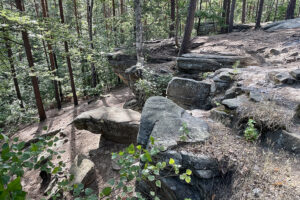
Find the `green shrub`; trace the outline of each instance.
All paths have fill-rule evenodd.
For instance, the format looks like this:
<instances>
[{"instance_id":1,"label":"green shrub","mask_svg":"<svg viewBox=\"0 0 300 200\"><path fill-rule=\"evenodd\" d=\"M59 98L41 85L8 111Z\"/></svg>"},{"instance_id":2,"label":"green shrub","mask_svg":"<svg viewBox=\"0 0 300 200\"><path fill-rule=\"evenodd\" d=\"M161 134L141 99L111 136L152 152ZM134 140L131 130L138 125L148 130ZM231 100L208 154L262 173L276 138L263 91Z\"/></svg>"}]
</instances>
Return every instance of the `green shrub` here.
<instances>
[{"instance_id":1,"label":"green shrub","mask_svg":"<svg viewBox=\"0 0 300 200\"><path fill-rule=\"evenodd\" d=\"M244 136L247 141L251 141L253 142L257 140L259 136L258 130L255 127L255 123L257 122L253 121L255 120L249 119L247 125L247 126L244 132Z\"/></svg>"}]
</instances>

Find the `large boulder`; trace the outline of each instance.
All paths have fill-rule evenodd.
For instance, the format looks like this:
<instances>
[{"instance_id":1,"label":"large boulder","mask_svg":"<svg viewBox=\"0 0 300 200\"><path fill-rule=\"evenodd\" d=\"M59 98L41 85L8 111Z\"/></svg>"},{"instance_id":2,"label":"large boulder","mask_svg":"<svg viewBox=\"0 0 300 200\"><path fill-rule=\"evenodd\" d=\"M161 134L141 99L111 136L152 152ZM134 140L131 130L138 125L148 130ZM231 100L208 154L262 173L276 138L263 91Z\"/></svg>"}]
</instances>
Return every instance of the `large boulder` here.
<instances>
[{"instance_id":1,"label":"large boulder","mask_svg":"<svg viewBox=\"0 0 300 200\"><path fill-rule=\"evenodd\" d=\"M135 143L139 127L140 113L129 109L116 108L110 107L103 107L101 108L85 112L81 114L74 120L74 124L76 128L80 130L84 129L96 134L101 134L106 139L118 143L126 144Z\"/></svg>"},{"instance_id":2,"label":"large boulder","mask_svg":"<svg viewBox=\"0 0 300 200\"><path fill-rule=\"evenodd\" d=\"M300 28L300 18L296 18L296 19L285 20L272 23L267 25L263 27L264 30L268 32L272 32L278 30L285 29L289 29Z\"/></svg>"},{"instance_id":3,"label":"large boulder","mask_svg":"<svg viewBox=\"0 0 300 200\"><path fill-rule=\"evenodd\" d=\"M161 199L168 200L179 200L189 198L194 200L211 199L213 190L216 184L220 179L220 174L218 166L218 161L210 156L183 151L179 147L183 144L188 144L205 142L210 137L208 124L203 119L193 117L183 109L167 98L161 97L150 97L147 101L143 109L138 137L138 144L142 145L145 148L150 148L149 139L151 135L155 140L155 144L165 150L154 157L154 161L166 161L167 163L170 158L173 158L176 164L181 165L181 170L184 171L188 169L192 170L191 184L188 184L181 180L176 176L168 176L170 170L165 170L161 171L161 179L162 185L161 189L157 188L157 194ZM146 181L139 181L137 184L137 190L143 194L147 194L155 187L152 182ZM186 138L182 140L182 126L189 130Z\"/></svg>"},{"instance_id":4,"label":"large boulder","mask_svg":"<svg viewBox=\"0 0 300 200\"><path fill-rule=\"evenodd\" d=\"M204 142L209 136L208 124L202 119L193 117L183 109L170 100L166 98L162 97L152 97L147 100L143 109L137 143L145 147L146 147L149 141L150 135L155 138L158 144L163 146L166 150L172 147L176 146L180 143L185 143ZM189 132L188 136L185 141L182 141L180 136L184 135L180 128L185 124L188 128Z\"/></svg>"},{"instance_id":5,"label":"large boulder","mask_svg":"<svg viewBox=\"0 0 300 200\"><path fill-rule=\"evenodd\" d=\"M189 53L191 54L185 54L180 57L177 58L177 67L180 72L194 74L194 73L209 72L215 71L222 68L230 68L238 61L240 61L242 65L246 64L248 59L245 57L234 55L224 55L202 54L195 54Z\"/></svg>"},{"instance_id":6,"label":"large boulder","mask_svg":"<svg viewBox=\"0 0 300 200\"><path fill-rule=\"evenodd\" d=\"M209 95L210 97L211 84L201 81L196 81L191 79L181 78L175 77L169 82L167 90L167 97L172 100L179 105L186 109L195 108L208 109L210 106Z\"/></svg>"}]
</instances>

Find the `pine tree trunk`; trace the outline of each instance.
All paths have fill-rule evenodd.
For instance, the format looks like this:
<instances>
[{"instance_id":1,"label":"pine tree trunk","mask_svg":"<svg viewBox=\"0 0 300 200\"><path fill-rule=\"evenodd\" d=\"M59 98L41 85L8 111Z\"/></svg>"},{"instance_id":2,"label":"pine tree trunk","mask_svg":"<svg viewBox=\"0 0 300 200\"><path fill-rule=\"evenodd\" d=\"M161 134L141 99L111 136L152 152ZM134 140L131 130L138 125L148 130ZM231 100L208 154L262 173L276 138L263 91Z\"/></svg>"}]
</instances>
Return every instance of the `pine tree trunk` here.
<instances>
[{"instance_id":1,"label":"pine tree trunk","mask_svg":"<svg viewBox=\"0 0 300 200\"><path fill-rule=\"evenodd\" d=\"M23 102L19 86L17 76L16 78L16 73L14 63L13 54L11 46L9 39L8 33L6 32L5 31L3 27L4 38L7 51L8 58L10 65L11 69L11 73L13 80L17 97L20 102L20 108L24 108Z\"/></svg>"},{"instance_id":2,"label":"pine tree trunk","mask_svg":"<svg viewBox=\"0 0 300 200\"><path fill-rule=\"evenodd\" d=\"M227 30L224 32L228 33L230 21L230 10L231 0L227 0L227 3L226 10L227 8L226 13L226 18L225 23L227 26L225 30Z\"/></svg>"},{"instance_id":3,"label":"pine tree trunk","mask_svg":"<svg viewBox=\"0 0 300 200\"><path fill-rule=\"evenodd\" d=\"M90 44L91 49L93 50L94 48L93 39L92 24L93 24L92 20L93 14L93 10L94 0L91 0L91 4L89 0L87 0L87 17L88 29ZM97 84L97 75L94 63L94 62L92 59L91 66L91 70L92 82L91 84L92 88L95 88Z\"/></svg>"},{"instance_id":4,"label":"pine tree trunk","mask_svg":"<svg viewBox=\"0 0 300 200\"><path fill-rule=\"evenodd\" d=\"M230 31L228 32L232 32L233 28L234 20L234 16L235 8L236 0L232 0L231 8L230 13L229 28L228 30Z\"/></svg>"},{"instance_id":5,"label":"pine tree trunk","mask_svg":"<svg viewBox=\"0 0 300 200\"><path fill-rule=\"evenodd\" d=\"M190 44L190 41L193 28L194 24L194 19L196 7L197 0L190 0L190 2L188 10L188 14L186 22L185 30L183 39L179 53L179 57L180 56L185 53L186 53Z\"/></svg>"},{"instance_id":6,"label":"pine tree trunk","mask_svg":"<svg viewBox=\"0 0 300 200\"><path fill-rule=\"evenodd\" d=\"M57 81L59 90L60 101L63 102L64 97L63 94L62 90L61 81ZM58 69L58 65L56 55L57 54L53 53L55 66L57 75L59 78Z\"/></svg>"},{"instance_id":7,"label":"pine tree trunk","mask_svg":"<svg viewBox=\"0 0 300 200\"><path fill-rule=\"evenodd\" d=\"M244 24L246 19L246 0L243 0L242 9L242 24Z\"/></svg>"},{"instance_id":8,"label":"pine tree trunk","mask_svg":"<svg viewBox=\"0 0 300 200\"><path fill-rule=\"evenodd\" d=\"M75 84L73 75L73 71L71 63L71 59L70 59L68 43L67 41L64 41L64 45L66 54L67 63L69 74L71 86L72 91L73 95L74 105L76 106L78 105L78 101L77 97ZM64 15L63 8L62 0L59 0L59 8L60 12L61 22L63 24L65 23L64 19Z\"/></svg>"},{"instance_id":9,"label":"pine tree trunk","mask_svg":"<svg viewBox=\"0 0 300 200\"><path fill-rule=\"evenodd\" d=\"M135 17L136 25L136 45L137 61L137 65L141 65L142 66L144 65L143 50L143 28L141 20L142 16L142 9L141 0L134 0Z\"/></svg>"},{"instance_id":10,"label":"pine tree trunk","mask_svg":"<svg viewBox=\"0 0 300 200\"><path fill-rule=\"evenodd\" d=\"M261 27L260 22L261 24L261 19L263 10L264 0L260 0L258 14L257 12L257 17L256 22L255 29L257 29Z\"/></svg>"},{"instance_id":11,"label":"pine tree trunk","mask_svg":"<svg viewBox=\"0 0 300 200\"><path fill-rule=\"evenodd\" d=\"M124 0L120 0L120 14L123 15L124 13Z\"/></svg>"},{"instance_id":12,"label":"pine tree trunk","mask_svg":"<svg viewBox=\"0 0 300 200\"><path fill-rule=\"evenodd\" d=\"M55 77L56 75L55 69L56 71L55 64L54 55L52 46L50 42L48 40L47 44L49 56L51 67L52 73ZM55 93L55 97L58 109L61 109L61 103L60 99L59 94L58 84L56 80L53 81ZM41 3L43 15L44 18L48 18L49 17L48 12L47 4L47 0L41 0Z\"/></svg>"},{"instance_id":13,"label":"pine tree trunk","mask_svg":"<svg viewBox=\"0 0 300 200\"><path fill-rule=\"evenodd\" d=\"M201 27L201 18L200 15L198 19L197 32L197 36L199 36L201 31L200 29ZM200 0L199 5L199 11L203 10L202 9L202 0Z\"/></svg>"},{"instance_id":14,"label":"pine tree trunk","mask_svg":"<svg viewBox=\"0 0 300 200\"><path fill-rule=\"evenodd\" d=\"M76 0L73 0L74 8L74 12L75 18L76 28L78 36L79 37L80 36L80 32L78 20L77 4Z\"/></svg>"},{"instance_id":15,"label":"pine tree trunk","mask_svg":"<svg viewBox=\"0 0 300 200\"><path fill-rule=\"evenodd\" d=\"M290 0L290 1L287 8L286 15L286 19L294 19L294 13L296 5L296 0Z\"/></svg>"},{"instance_id":16,"label":"pine tree trunk","mask_svg":"<svg viewBox=\"0 0 300 200\"><path fill-rule=\"evenodd\" d=\"M227 31L226 32L227 28L225 27L227 24L227 14L228 8L227 10L228 5L228 1L230 0L223 0L223 7L222 18L224 22L223 27L221 29L221 33L226 33Z\"/></svg>"},{"instance_id":17,"label":"pine tree trunk","mask_svg":"<svg viewBox=\"0 0 300 200\"><path fill-rule=\"evenodd\" d=\"M171 19L171 23L169 29L170 33L169 31L169 38L170 38L174 37L175 33L174 35L175 25L175 0L171 0L171 14L170 12Z\"/></svg>"},{"instance_id":18,"label":"pine tree trunk","mask_svg":"<svg viewBox=\"0 0 300 200\"><path fill-rule=\"evenodd\" d=\"M277 17L278 7L278 2L280 1L276 0L275 10L274 17L273 21L275 22Z\"/></svg>"},{"instance_id":19,"label":"pine tree trunk","mask_svg":"<svg viewBox=\"0 0 300 200\"><path fill-rule=\"evenodd\" d=\"M35 97L36 103L38 110L40 121L44 121L46 119L46 115L41 97L39 88L38 84L38 80L36 76L31 76L31 81L33 86ZM31 50L31 46L29 40L27 31L22 31L22 37L24 44L25 49L28 62L30 68L32 73L34 73L34 65L33 56ZM16 0L16 5L18 10L22 12L23 11L24 11L21 0Z\"/></svg>"},{"instance_id":20,"label":"pine tree trunk","mask_svg":"<svg viewBox=\"0 0 300 200\"><path fill-rule=\"evenodd\" d=\"M179 48L178 35L179 21L179 11L178 0L174 0L177 2L175 2L176 6L176 17L175 32L175 44L177 48Z\"/></svg>"}]
</instances>

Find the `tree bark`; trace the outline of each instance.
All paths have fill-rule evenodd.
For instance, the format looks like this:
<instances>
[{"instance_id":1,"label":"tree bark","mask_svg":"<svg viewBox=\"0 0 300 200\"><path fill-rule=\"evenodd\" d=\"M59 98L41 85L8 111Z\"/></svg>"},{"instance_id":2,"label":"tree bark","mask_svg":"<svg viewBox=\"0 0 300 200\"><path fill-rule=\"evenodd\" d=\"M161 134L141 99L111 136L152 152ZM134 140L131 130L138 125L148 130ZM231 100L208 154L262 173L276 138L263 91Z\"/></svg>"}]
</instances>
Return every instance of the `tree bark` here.
<instances>
[{"instance_id":1,"label":"tree bark","mask_svg":"<svg viewBox=\"0 0 300 200\"><path fill-rule=\"evenodd\" d=\"M183 39L179 53L179 57L180 56L188 51L188 47L190 45L190 41L193 28L194 24L194 19L196 6L197 0L190 0L190 2L188 10L188 14L186 22L185 30Z\"/></svg>"},{"instance_id":2,"label":"tree bark","mask_svg":"<svg viewBox=\"0 0 300 200\"><path fill-rule=\"evenodd\" d=\"M120 14L123 15L124 13L124 0L120 0Z\"/></svg>"},{"instance_id":3,"label":"tree bark","mask_svg":"<svg viewBox=\"0 0 300 200\"><path fill-rule=\"evenodd\" d=\"M80 36L80 32L78 20L77 4L76 0L73 0L74 8L74 12L75 18L76 28L78 36L79 38Z\"/></svg>"},{"instance_id":4,"label":"tree bark","mask_svg":"<svg viewBox=\"0 0 300 200\"><path fill-rule=\"evenodd\" d=\"M256 22L255 29L257 29L261 27L260 22L261 24L261 19L263 10L264 0L260 0L259 5L259 10L258 10Z\"/></svg>"},{"instance_id":5,"label":"tree bark","mask_svg":"<svg viewBox=\"0 0 300 200\"><path fill-rule=\"evenodd\" d=\"M14 84L17 97L20 102L20 108L24 108L23 102L19 86L18 80L16 76L16 73L14 63L13 54L10 41L9 42L9 37L7 31L6 33L3 27L4 38L7 51L8 59L10 64L12 77L13 79Z\"/></svg>"},{"instance_id":6,"label":"tree bark","mask_svg":"<svg viewBox=\"0 0 300 200\"><path fill-rule=\"evenodd\" d=\"M50 61L52 73L55 77L56 75L55 69L56 70L55 66L55 62L53 50L51 43L48 40L47 44L48 50ZM58 109L61 109L61 103L59 95L59 91L58 84L56 80L53 81L55 93L55 97ZM49 17L48 13L47 0L41 0L42 9L43 17L43 18L47 18Z\"/></svg>"},{"instance_id":7,"label":"tree bark","mask_svg":"<svg viewBox=\"0 0 300 200\"><path fill-rule=\"evenodd\" d=\"M280 1L276 0L275 9L274 17L273 21L275 22L277 17L278 6L278 2Z\"/></svg>"},{"instance_id":8,"label":"tree bark","mask_svg":"<svg viewBox=\"0 0 300 200\"><path fill-rule=\"evenodd\" d=\"M246 20L246 3L247 5L246 0L243 0L242 9L242 24L244 24Z\"/></svg>"},{"instance_id":9,"label":"tree bark","mask_svg":"<svg viewBox=\"0 0 300 200\"><path fill-rule=\"evenodd\" d=\"M198 19L197 32L197 36L199 36L201 31L200 29L201 27L201 18L199 15ZM202 0L200 0L199 5L199 11L203 10L202 9Z\"/></svg>"},{"instance_id":10,"label":"tree bark","mask_svg":"<svg viewBox=\"0 0 300 200\"><path fill-rule=\"evenodd\" d=\"M174 37L175 33L174 34L175 28L175 0L171 0L171 7L170 11L171 10L170 14L171 18L171 23L169 29L170 33L169 31L169 38L170 38Z\"/></svg>"},{"instance_id":11,"label":"tree bark","mask_svg":"<svg viewBox=\"0 0 300 200\"><path fill-rule=\"evenodd\" d=\"M142 4L141 0L134 0L135 17L136 25L136 45L137 61L137 65L141 65L142 66L144 65L143 48L143 28L141 20L142 16Z\"/></svg>"},{"instance_id":12,"label":"tree bark","mask_svg":"<svg viewBox=\"0 0 300 200\"><path fill-rule=\"evenodd\" d=\"M94 0L87 0L87 17L88 29L90 44L90 46L92 50L94 49L93 38L93 29L92 31L93 25L92 19L93 15L93 10ZM97 84L97 75L95 67L93 60L92 59L91 66L91 72L92 80L91 84L92 88L95 88Z\"/></svg>"},{"instance_id":13,"label":"tree bark","mask_svg":"<svg viewBox=\"0 0 300 200\"><path fill-rule=\"evenodd\" d=\"M228 26L224 29L227 30L224 32L228 33L230 21L230 10L231 0L227 0L227 3L226 10L227 8L226 13L226 17L225 24Z\"/></svg>"},{"instance_id":14,"label":"tree bark","mask_svg":"<svg viewBox=\"0 0 300 200\"><path fill-rule=\"evenodd\" d=\"M231 32L232 32L233 28L234 20L234 16L235 8L236 0L232 0L230 14L229 24L229 28L228 31Z\"/></svg>"},{"instance_id":15,"label":"tree bark","mask_svg":"<svg viewBox=\"0 0 300 200\"><path fill-rule=\"evenodd\" d=\"M35 97L36 103L38 110L40 121L44 121L46 119L46 115L41 97L39 88L38 84L38 80L36 76L31 76L31 81L33 86ZM22 31L22 37L24 44L26 54L29 66L29 69L30 67L32 73L34 73L34 63L33 56L31 50L31 46L29 40L27 31ZM22 4L22 0L16 0L16 5L18 10L22 12L24 11Z\"/></svg>"},{"instance_id":16,"label":"tree bark","mask_svg":"<svg viewBox=\"0 0 300 200\"><path fill-rule=\"evenodd\" d=\"M179 48L178 35L179 21L179 9L178 0L174 0L177 2L175 2L176 6L176 17L175 32L175 44L177 48Z\"/></svg>"},{"instance_id":17,"label":"tree bark","mask_svg":"<svg viewBox=\"0 0 300 200\"><path fill-rule=\"evenodd\" d=\"M75 84L73 75L73 71L71 63L71 59L70 59L68 43L67 41L64 41L64 45L66 54L67 63L69 74L71 86L72 92L73 94L74 106L76 106L78 105L78 101L77 97ZM61 22L63 24L65 23L64 19L64 15L63 8L62 0L59 0L59 8L60 12Z\"/></svg>"},{"instance_id":18,"label":"tree bark","mask_svg":"<svg viewBox=\"0 0 300 200\"><path fill-rule=\"evenodd\" d=\"M294 19L294 13L296 5L296 0L290 0L290 1L287 8L286 15L286 19Z\"/></svg>"},{"instance_id":19,"label":"tree bark","mask_svg":"<svg viewBox=\"0 0 300 200\"><path fill-rule=\"evenodd\" d=\"M230 0L223 0L223 5L222 18L224 21L223 27L221 29L221 33L225 33L228 31L225 31L229 29L225 27L227 24L227 14L228 8L227 10L228 5L228 1Z\"/></svg>"}]
</instances>

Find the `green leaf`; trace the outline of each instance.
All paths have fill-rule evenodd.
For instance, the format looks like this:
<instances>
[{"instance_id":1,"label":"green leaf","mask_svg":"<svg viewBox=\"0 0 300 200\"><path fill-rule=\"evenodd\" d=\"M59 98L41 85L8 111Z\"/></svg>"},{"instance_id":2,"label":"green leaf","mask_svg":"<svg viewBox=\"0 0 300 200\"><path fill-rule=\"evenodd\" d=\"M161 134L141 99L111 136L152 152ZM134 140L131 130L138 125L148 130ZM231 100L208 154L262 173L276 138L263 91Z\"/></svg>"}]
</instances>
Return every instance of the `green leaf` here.
<instances>
[{"instance_id":1,"label":"green leaf","mask_svg":"<svg viewBox=\"0 0 300 200\"><path fill-rule=\"evenodd\" d=\"M102 191L101 193L105 196L109 196L111 194L112 190L112 188L110 187L105 187Z\"/></svg>"},{"instance_id":2,"label":"green leaf","mask_svg":"<svg viewBox=\"0 0 300 200\"><path fill-rule=\"evenodd\" d=\"M175 160L172 158L170 158L169 163L170 165L174 165L175 164Z\"/></svg>"},{"instance_id":3,"label":"green leaf","mask_svg":"<svg viewBox=\"0 0 300 200\"><path fill-rule=\"evenodd\" d=\"M7 190L12 192L13 191L22 191L21 178L19 177L9 183L7 186Z\"/></svg>"},{"instance_id":4,"label":"green leaf","mask_svg":"<svg viewBox=\"0 0 300 200\"><path fill-rule=\"evenodd\" d=\"M189 169L187 169L186 172L187 175L191 175L192 173L193 172Z\"/></svg>"},{"instance_id":5,"label":"green leaf","mask_svg":"<svg viewBox=\"0 0 300 200\"><path fill-rule=\"evenodd\" d=\"M89 188L85 189L85 195L88 196L92 194L93 192L93 190Z\"/></svg>"},{"instance_id":6,"label":"green leaf","mask_svg":"<svg viewBox=\"0 0 300 200\"><path fill-rule=\"evenodd\" d=\"M185 178L185 182L188 183L192 182L191 181L191 177L190 176L186 176Z\"/></svg>"},{"instance_id":7,"label":"green leaf","mask_svg":"<svg viewBox=\"0 0 300 200\"><path fill-rule=\"evenodd\" d=\"M161 181L159 180L158 179L155 183L157 187L161 188Z\"/></svg>"},{"instance_id":8,"label":"green leaf","mask_svg":"<svg viewBox=\"0 0 300 200\"><path fill-rule=\"evenodd\" d=\"M155 140L154 137L150 136L151 145L154 145Z\"/></svg>"},{"instance_id":9,"label":"green leaf","mask_svg":"<svg viewBox=\"0 0 300 200\"><path fill-rule=\"evenodd\" d=\"M154 181L155 179L156 178L152 175L149 175L148 178L149 181Z\"/></svg>"},{"instance_id":10,"label":"green leaf","mask_svg":"<svg viewBox=\"0 0 300 200\"><path fill-rule=\"evenodd\" d=\"M150 191L150 195L153 196L155 196L155 192L154 191Z\"/></svg>"}]
</instances>

